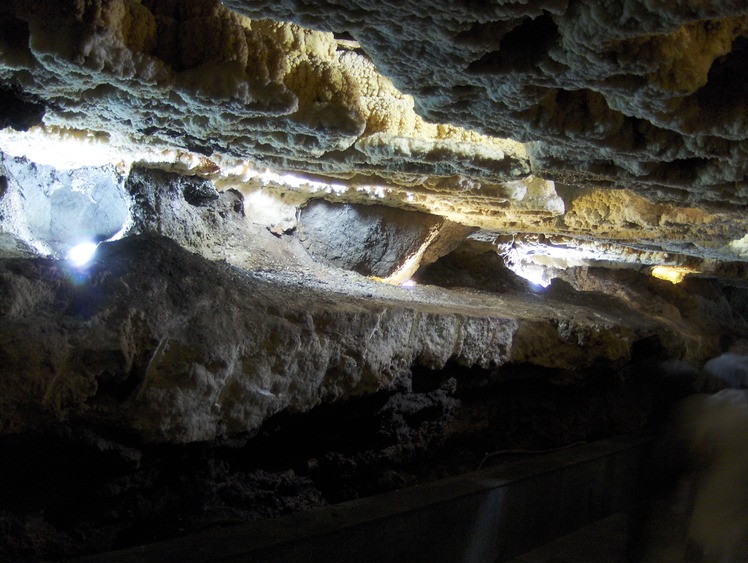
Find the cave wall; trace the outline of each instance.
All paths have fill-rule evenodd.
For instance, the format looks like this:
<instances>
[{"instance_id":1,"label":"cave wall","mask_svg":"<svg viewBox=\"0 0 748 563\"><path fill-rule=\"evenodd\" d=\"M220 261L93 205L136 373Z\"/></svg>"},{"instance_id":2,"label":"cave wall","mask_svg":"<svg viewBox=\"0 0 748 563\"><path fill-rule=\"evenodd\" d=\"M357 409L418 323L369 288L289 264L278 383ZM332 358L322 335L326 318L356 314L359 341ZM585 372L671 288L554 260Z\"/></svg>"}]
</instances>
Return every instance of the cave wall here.
<instances>
[{"instance_id":1,"label":"cave wall","mask_svg":"<svg viewBox=\"0 0 748 563\"><path fill-rule=\"evenodd\" d=\"M664 360L687 357L695 364L722 349L748 317L746 291L710 277L676 285L640 274L638 279L614 279L605 272L588 273L586 284L623 284L641 303L638 308L603 292L579 292L557 279L546 293L531 293L527 283L518 279L498 293L424 285L413 288L394 287L373 297L381 282L357 280L359 294L341 287L303 286L297 280L250 272L188 252L170 238L143 233L101 245L94 263L78 269L64 260L9 258L0 260L1 423L0 554L12 561L93 553L334 503L476 469L486 454L500 450L540 450L640 431L665 419L674 401L693 391L695 368L668 368ZM430 266L432 281L446 280L444 257ZM461 272L469 264L458 255Z\"/></svg>"},{"instance_id":2,"label":"cave wall","mask_svg":"<svg viewBox=\"0 0 748 563\"><path fill-rule=\"evenodd\" d=\"M744 89L746 8L735 2L668 4L630 0L607 3L604 8L591 1L544 1L486 5L438 2L383 5L365 2L259 2L199 0L184 2L122 0L81 4L67 1L28 3L18 0L3 5L3 75L9 97L44 107L47 125L154 138L203 151L260 157L284 167L401 176L411 174L516 179L533 173L571 184L583 180L631 186L670 201L744 204ZM190 116L176 123L170 116Z\"/></svg>"},{"instance_id":3,"label":"cave wall","mask_svg":"<svg viewBox=\"0 0 748 563\"><path fill-rule=\"evenodd\" d=\"M681 199L706 199L709 185L737 204L746 173L740 147L744 142L744 84L746 8L735 2L693 2L675 4L625 0L600 5L593 1L547 1L487 4L434 2L386 5L364 1L342 5L335 2L251 2L229 0L224 4L249 17L269 17L323 30L350 33L383 73L403 91L414 96L419 114L434 122L449 122L490 135L526 141L532 167L560 180L575 173L635 185L649 185L648 193L666 187L662 194Z\"/></svg>"},{"instance_id":4,"label":"cave wall","mask_svg":"<svg viewBox=\"0 0 748 563\"><path fill-rule=\"evenodd\" d=\"M498 250L496 240L439 217L386 207L315 200L300 209L271 198L276 208L205 178L137 165L124 174L113 168L58 170L6 156L6 187L0 201L7 236L19 246L7 250L0 262L0 449L7 462L0 473L0 555L12 561L95 553L353 499L475 469L489 453L506 450L542 450L645 430L665 419L675 400L694 391L701 365L748 334L748 292L737 264L728 276L689 275L679 285L652 277L647 270L567 267L544 289L516 275ZM116 227L125 238L101 243L91 264L76 265L64 256L78 233L74 225L107 238ZM382 283L373 267L407 265L416 253L414 286ZM36 218L56 218L59 228L20 229L14 202L49 211ZM110 216L91 200L116 201L122 210L107 232ZM50 213L59 206L79 213ZM55 252L42 258L39 248Z\"/></svg>"},{"instance_id":5,"label":"cave wall","mask_svg":"<svg viewBox=\"0 0 748 563\"><path fill-rule=\"evenodd\" d=\"M0 558L25 560L76 556L355 498L473 469L493 450L540 450L648 429L663 420L674 401L710 380L707 361L727 351L742 356L748 332L745 124L747 8L737 1L686 2L550 0L522 2L371 2L200 0L7 0L0 7L0 459ZM92 263L76 265L68 258L75 243L100 243Z\"/></svg>"}]
</instances>

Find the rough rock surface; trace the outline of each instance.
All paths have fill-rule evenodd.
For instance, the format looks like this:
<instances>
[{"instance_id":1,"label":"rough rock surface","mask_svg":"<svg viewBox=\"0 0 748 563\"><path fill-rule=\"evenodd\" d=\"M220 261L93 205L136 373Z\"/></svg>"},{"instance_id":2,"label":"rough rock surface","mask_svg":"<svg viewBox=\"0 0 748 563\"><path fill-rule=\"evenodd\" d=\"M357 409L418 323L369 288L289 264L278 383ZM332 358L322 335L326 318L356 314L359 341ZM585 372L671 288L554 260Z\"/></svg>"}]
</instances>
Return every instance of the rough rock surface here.
<instances>
[{"instance_id":1,"label":"rough rock surface","mask_svg":"<svg viewBox=\"0 0 748 563\"><path fill-rule=\"evenodd\" d=\"M244 273L193 255L165 238L134 237L101 246L98 260L85 270L76 270L61 261L10 259L2 262L2 361L1 433L24 432L36 423L30 411L56 420L83 418L133 430L154 441L191 442L254 429L270 416L283 410L305 411L319 404L399 386L408 387L413 365L441 370L448 361L490 370L511 361L564 370L627 359L637 341L656 336L670 352L697 361L718 346L719 331L734 331L736 318L725 318L713 326L709 339L699 332L684 340L682 327L669 326L663 319L634 312L624 304L566 303L526 295L454 295L427 288L411 290L392 288L375 300L365 299L374 289L349 297L310 283L302 293L300 281L268 283L262 275Z\"/></svg>"},{"instance_id":2,"label":"rough rock surface","mask_svg":"<svg viewBox=\"0 0 748 563\"><path fill-rule=\"evenodd\" d=\"M433 261L456 246L470 233L471 229L445 221L442 217L377 206L364 206L353 204L331 204L321 200L315 200L306 205L301 211L298 230L299 239L314 258L328 264L354 271L364 275L377 277L399 282L409 279L419 266Z\"/></svg>"},{"instance_id":3,"label":"rough rock surface","mask_svg":"<svg viewBox=\"0 0 748 563\"><path fill-rule=\"evenodd\" d=\"M682 340L680 345L672 341L665 346L671 351L680 350L672 357L685 358L697 366L703 361L699 359L727 349L732 341L747 336L745 331L748 320L748 287L741 274L716 276L688 275L679 283L675 284L655 278L645 270L639 271L622 268L576 266L558 271L558 278L553 280L545 290L535 286L546 298L573 306L594 306L614 315L623 305L666 325ZM471 241L467 241L450 253L431 264L423 266L414 277L418 282L452 288L469 288L505 294L525 290L534 285L514 274L489 246ZM716 340L706 335L719 336ZM585 346L583 338L579 344Z\"/></svg>"},{"instance_id":4,"label":"rough rock surface","mask_svg":"<svg viewBox=\"0 0 748 563\"><path fill-rule=\"evenodd\" d=\"M669 3L618 0L601 7L592 1L535 0L521 3L404 2L394 6L373 2L257 2L205 0L112 0L84 3L62 0L35 3L13 0L0 6L0 73L10 100L28 105L18 111L18 130L43 119L43 131L66 138L83 137L125 148L145 145L211 155L214 173L241 159L258 169L266 166L348 186L340 201L381 198L380 203L435 214L465 225L503 233L526 233L568 237L574 244L593 238L636 261L646 251L710 260L746 260L748 250L742 209L748 202L746 187L744 81L748 9L733 2Z\"/></svg>"},{"instance_id":5,"label":"rough rock surface","mask_svg":"<svg viewBox=\"0 0 748 563\"><path fill-rule=\"evenodd\" d=\"M431 121L456 123L491 135L505 136L527 142L534 168L564 179L569 171L599 179L670 186L692 193L707 185L742 199L747 165L742 156L745 140L744 82L736 76L745 71L748 8L737 2L696 2L678 3L619 0L601 6L598 2L545 0L519 3L456 3L442 2L383 4L364 0L342 4L323 0L298 6L295 2L251 2L228 0L225 4L250 17L270 17L328 31L347 31L397 87L415 97L418 111Z\"/></svg>"},{"instance_id":6,"label":"rough rock surface","mask_svg":"<svg viewBox=\"0 0 748 563\"><path fill-rule=\"evenodd\" d=\"M693 373L685 369L668 377L659 362L679 357L697 366L723 349L724 339L747 333L748 290L713 279L689 278L680 286L631 272L575 270L577 291L558 279L545 292L534 293L492 256L457 249L424 269L423 281L453 286L450 290L425 285L404 289L331 268L324 277L269 269L243 270L190 253L162 235L140 235L101 245L96 260L86 269L75 269L63 260L0 259L0 450L6 463L0 464L0 557L30 561L96 552L354 498L476 468L488 452L556 447L642 429L665 414L669 402L692 389ZM210 207L221 202L214 192L192 190L205 184L183 181L179 194Z\"/></svg>"},{"instance_id":7,"label":"rough rock surface","mask_svg":"<svg viewBox=\"0 0 748 563\"><path fill-rule=\"evenodd\" d=\"M0 231L17 237L40 253L62 258L75 245L82 242L106 240L124 232L129 225L130 215L129 202L122 186L122 176L112 167L96 167L61 170L48 166L37 164L21 158L12 158L0 153L0 172L3 176L5 188L0 194Z\"/></svg>"},{"instance_id":8,"label":"rough rock surface","mask_svg":"<svg viewBox=\"0 0 748 563\"><path fill-rule=\"evenodd\" d=\"M215 258L226 252L231 245L232 239L243 239L249 235L244 220L244 197L233 189L219 193L211 181L192 176L186 176L153 169L133 168L127 178L125 188L131 200L132 224L128 230L128 235L147 234L166 236L185 248L209 258Z\"/></svg>"},{"instance_id":9,"label":"rough rock surface","mask_svg":"<svg viewBox=\"0 0 748 563\"><path fill-rule=\"evenodd\" d=\"M264 19L248 20L225 8L218 0L188 0L184 2L121 0L83 4L65 1L37 5L14 1L4 7L6 33L0 74L27 96L41 99L47 108L45 124L119 134L139 140L191 148L205 154L215 152L273 162L280 168L303 168L334 172L352 165L357 170L409 175L429 173L521 177L530 171L526 153L520 143L492 139L451 126L428 124L414 113L413 100L394 89L389 80L378 74L368 58L356 50L341 48L334 36Z\"/></svg>"},{"instance_id":10,"label":"rough rock surface","mask_svg":"<svg viewBox=\"0 0 748 563\"><path fill-rule=\"evenodd\" d=\"M669 398L689 391L700 366L748 335L746 140L748 6L736 1L534 0L519 2L391 2L308 0L4 0L0 8L0 439L0 560L59 558L334 502L470 469L490 450L551 447L642 429L665 412ZM78 239L110 240L100 245L95 261L83 268L61 259ZM335 265L398 282L415 273L415 288L384 284Z\"/></svg>"}]
</instances>

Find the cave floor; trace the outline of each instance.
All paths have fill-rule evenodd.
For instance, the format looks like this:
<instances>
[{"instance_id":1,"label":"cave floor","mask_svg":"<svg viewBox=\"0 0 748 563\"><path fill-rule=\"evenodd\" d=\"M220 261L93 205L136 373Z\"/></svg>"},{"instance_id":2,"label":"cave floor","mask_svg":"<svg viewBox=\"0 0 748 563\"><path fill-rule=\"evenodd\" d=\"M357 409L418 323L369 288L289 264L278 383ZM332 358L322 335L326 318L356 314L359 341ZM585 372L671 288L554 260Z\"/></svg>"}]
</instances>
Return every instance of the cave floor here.
<instances>
[{"instance_id":1,"label":"cave floor","mask_svg":"<svg viewBox=\"0 0 748 563\"><path fill-rule=\"evenodd\" d=\"M236 526L209 529L197 534L105 554L107 561L122 563L189 560L196 561L373 561L507 561L515 563L640 562L687 561L686 534L689 510L678 493L643 499L647 511L635 511L639 479L652 468L651 436L633 435L573 447L452 478L265 521ZM637 558L626 552L634 545ZM79 561L101 560L101 555Z\"/></svg>"},{"instance_id":2,"label":"cave floor","mask_svg":"<svg viewBox=\"0 0 748 563\"><path fill-rule=\"evenodd\" d=\"M642 547L643 554L633 559L627 556L627 544L629 537L630 515L625 512L618 512L583 527L569 534L506 561L506 563L627 563L633 561L640 563L684 562L691 561L687 552L687 513L679 510L670 503L663 501L658 501L655 515L647 527L647 538Z\"/></svg>"}]
</instances>

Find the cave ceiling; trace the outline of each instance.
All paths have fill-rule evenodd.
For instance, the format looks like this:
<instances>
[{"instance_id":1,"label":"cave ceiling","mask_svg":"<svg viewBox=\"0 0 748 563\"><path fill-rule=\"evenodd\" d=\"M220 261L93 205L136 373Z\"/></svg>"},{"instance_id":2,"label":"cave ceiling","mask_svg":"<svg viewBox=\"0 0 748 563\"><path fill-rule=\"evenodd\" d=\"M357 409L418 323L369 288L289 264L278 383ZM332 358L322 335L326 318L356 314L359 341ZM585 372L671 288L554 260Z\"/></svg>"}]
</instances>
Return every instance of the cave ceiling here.
<instances>
[{"instance_id":1,"label":"cave ceiling","mask_svg":"<svg viewBox=\"0 0 748 563\"><path fill-rule=\"evenodd\" d=\"M745 100L748 93L748 8L742 2L625 0L607 2L550 0L478 2L376 2L205 0L9 0L0 5L0 76L2 80L2 152L61 167L110 164L124 171L135 162L207 178L220 187L300 207L310 199L382 205L429 213L472 230L473 236L498 248L511 237L514 251L554 259L549 249L564 249L582 261L684 266L694 271L717 271L721 264L745 260L748 250L744 211L748 203Z\"/></svg>"}]
</instances>

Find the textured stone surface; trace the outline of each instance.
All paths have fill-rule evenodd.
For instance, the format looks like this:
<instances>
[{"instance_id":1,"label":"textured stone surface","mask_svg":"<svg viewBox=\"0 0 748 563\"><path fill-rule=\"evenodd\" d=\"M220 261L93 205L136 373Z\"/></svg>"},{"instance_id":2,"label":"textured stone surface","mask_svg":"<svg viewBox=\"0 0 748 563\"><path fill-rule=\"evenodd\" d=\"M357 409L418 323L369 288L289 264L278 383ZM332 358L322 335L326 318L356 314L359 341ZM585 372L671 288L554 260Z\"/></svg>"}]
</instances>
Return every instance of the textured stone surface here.
<instances>
[{"instance_id":1,"label":"textured stone surface","mask_svg":"<svg viewBox=\"0 0 748 563\"><path fill-rule=\"evenodd\" d=\"M742 208L747 203L743 96L746 52L746 8L731 2L670 4L618 0L600 8L592 1L481 4L433 2L390 5L367 2L290 2L115 0L80 3L64 0L31 3L15 0L4 4L0 13L0 72L11 100L31 105L19 111L18 129L26 129L43 109L44 131L68 140L79 138L137 152L145 144L161 152L161 161L184 160L184 149L212 156L195 167L219 175L234 166L237 158L259 170L265 166L344 186L333 190L338 201L378 203L436 214L461 224L504 233L527 233L600 240L616 257L626 253L635 262L640 250L718 261L745 260L748 252ZM293 183L277 188L287 193L298 189Z\"/></svg>"},{"instance_id":2,"label":"textured stone surface","mask_svg":"<svg viewBox=\"0 0 748 563\"><path fill-rule=\"evenodd\" d=\"M366 1L342 4L324 1L305 3L301 9L292 2L246 2L230 0L226 4L251 17L268 16L330 31L347 30L397 86L417 99L417 109L430 120L453 122L492 134L533 142L529 150L536 167L551 172L574 171L595 176L664 184L690 189L692 185L732 186L745 180L745 165L740 156L745 137L742 79L733 80L745 65L746 7L734 2L672 4L621 0L601 6L591 1L572 2L544 1L482 4L436 2L383 5Z\"/></svg>"},{"instance_id":3,"label":"textured stone surface","mask_svg":"<svg viewBox=\"0 0 748 563\"><path fill-rule=\"evenodd\" d=\"M434 314L441 327L435 330L421 318L426 314L409 308L336 301L322 295L316 300L218 268L162 239L131 239L102 247L100 260L87 272L66 271L64 263L7 262L3 278L4 354L3 433L21 431L31 422L23 413L26 407L43 406L56 417L67 411L122 417L151 439L177 441L207 440L222 432L251 431L270 415L284 409L305 410L319 403L383 389L408 375L410 367L421 355L427 363L443 363L453 355L467 364L499 364L506 361L517 319L471 317L454 313ZM12 339L19 329L41 347L27 350ZM49 323L57 314L71 323L53 332ZM468 333L481 337L481 345L466 339Z\"/></svg>"},{"instance_id":4,"label":"textured stone surface","mask_svg":"<svg viewBox=\"0 0 748 563\"><path fill-rule=\"evenodd\" d=\"M420 265L433 261L441 255L446 254L470 233L470 229L449 222L438 216L410 212L379 206L364 206L352 204L331 204L321 200L309 202L301 211L298 232L299 239L312 256L325 263L352 270L364 275L390 279L396 282L402 282L410 278Z\"/></svg>"},{"instance_id":5,"label":"textured stone surface","mask_svg":"<svg viewBox=\"0 0 748 563\"><path fill-rule=\"evenodd\" d=\"M710 337L699 333L701 318L679 319L679 325L593 297L573 303L519 293L502 296L449 294L433 289L381 289L376 300L366 299L380 284L355 288L338 279L338 291L308 282L307 287L295 281L252 275L204 260L164 238L133 237L101 246L97 260L85 271L75 271L64 262L14 259L2 261L2 395L2 433L25 431L41 418L94 420L136 431L152 441L190 442L257 428L266 418L282 410L303 411L316 405L398 386L408 387L413 366L441 369L448 362L491 370L509 361L565 370L625 360L638 340L656 336L672 354L689 356L695 363L713 351L721 332L730 332L738 318L718 318L731 310L723 298L723 312L714 311ZM681 336L690 326L694 334Z\"/></svg>"},{"instance_id":6,"label":"textured stone surface","mask_svg":"<svg viewBox=\"0 0 748 563\"><path fill-rule=\"evenodd\" d=\"M376 2L201 0L5 0L0 5L0 456L14 464L0 464L0 557L53 558L341 500L472 467L475 457L502 447L552 446L640 429L665 408L656 391L689 391L700 366L748 333L745 124L748 6L735 1L531 0L524 2ZM81 236L105 241L125 234L130 238L102 244L92 266L79 270L60 258ZM334 265L400 282L417 270L418 286L406 288L376 282Z\"/></svg>"},{"instance_id":7,"label":"textured stone surface","mask_svg":"<svg viewBox=\"0 0 748 563\"><path fill-rule=\"evenodd\" d=\"M124 0L77 4L65 0L41 5L13 2L5 8L8 33L0 73L27 95L42 99L48 108L45 124L121 134L126 138L191 148L206 154L216 152L274 162L280 167L335 171L351 165L362 171L410 175L429 173L521 177L530 171L526 153L520 143L492 139L451 126L437 126L426 122L414 113L412 98L401 95L387 79L378 74L367 57L356 50L342 49L331 33L319 33L293 25L243 18L223 7L217 0L189 0L183 3Z\"/></svg>"},{"instance_id":8,"label":"textured stone surface","mask_svg":"<svg viewBox=\"0 0 748 563\"><path fill-rule=\"evenodd\" d=\"M124 232L128 226L130 217L129 200L122 187L122 176L112 167L80 168L72 170L60 170L23 159L7 157L0 152L0 170L4 175L5 190L0 195L0 231L19 238L39 252L62 258L75 245L82 242L106 240Z\"/></svg>"},{"instance_id":9,"label":"textured stone surface","mask_svg":"<svg viewBox=\"0 0 748 563\"><path fill-rule=\"evenodd\" d=\"M576 285L619 292L621 299L595 292L578 293L558 279L543 293L532 293L497 261L465 250L452 252L426 269L434 283L446 279L478 289L501 275L506 282L489 287L501 293L420 286L407 289L375 282L336 268L310 276L278 269L243 270L189 253L170 239L143 234L104 244L88 270L74 270L64 260L0 259L0 451L7 462L0 465L0 558L30 560L75 556L319 506L477 468L486 452L544 449L639 430L664 415L671 400L691 388L696 372L681 368L664 373L660 361L678 356L698 365L721 348L720 338L744 329L748 315L746 291L699 279L682 287L645 276L632 280L584 270ZM160 186L165 197L170 188L205 184L183 180ZM221 198L207 197L207 213ZM180 188L170 201L178 204L185 191ZM264 226L256 232L278 241Z\"/></svg>"},{"instance_id":10,"label":"textured stone surface","mask_svg":"<svg viewBox=\"0 0 748 563\"><path fill-rule=\"evenodd\" d=\"M132 202L131 207L132 223L127 235L152 234L168 237L184 247L210 258L216 257L227 250L231 238L241 238L248 235L244 220L244 197L233 190L219 193L211 181L157 170L133 168L128 176L124 186Z\"/></svg>"}]
</instances>

